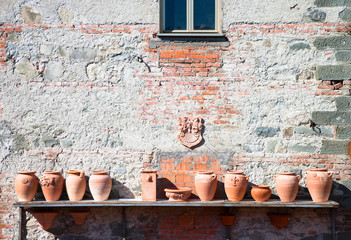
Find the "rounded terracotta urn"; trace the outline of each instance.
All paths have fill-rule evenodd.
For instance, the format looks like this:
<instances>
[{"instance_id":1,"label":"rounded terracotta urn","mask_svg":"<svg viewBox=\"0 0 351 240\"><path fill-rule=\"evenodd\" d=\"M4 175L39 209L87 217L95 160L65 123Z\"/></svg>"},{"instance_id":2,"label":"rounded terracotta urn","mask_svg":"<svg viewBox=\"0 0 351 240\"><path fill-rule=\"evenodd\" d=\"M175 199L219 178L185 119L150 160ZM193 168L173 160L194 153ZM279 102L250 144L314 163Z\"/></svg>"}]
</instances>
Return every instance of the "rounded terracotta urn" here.
<instances>
[{"instance_id":1,"label":"rounded terracotta urn","mask_svg":"<svg viewBox=\"0 0 351 240\"><path fill-rule=\"evenodd\" d=\"M266 201L270 198L271 195L271 191L270 186L266 185L260 185L256 186L252 186L251 193L251 194L255 201L261 202Z\"/></svg>"},{"instance_id":2,"label":"rounded terracotta urn","mask_svg":"<svg viewBox=\"0 0 351 240\"><path fill-rule=\"evenodd\" d=\"M224 177L224 186L225 192L228 198L228 200L233 201L241 201L243 198L245 194L249 177L244 175L245 174L241 171L228 171Z\"/></svg>"},{"instance_id":3,"label":"rounded terracotta urn","mask_svg":"<svg viewBox=\"0 0 351 240\"><path fill-rule=\"evenodd\" d=\"M58 171L45 171L43 176L40 180L40 182L44 196L47 202L48 201L55 201L59 200L62 193L63 188L64 184L64 179L60 172Z\"/></svg>"},{"instance_id":4,"label":"rounded terracotta urn","mask_svg":"<svg viewBox=\"0 0 351 240\"><path fill-rule=\"evenodd\" d=\"M93 171L93 172L89 179L89 187L94 200L99 201L103 201L107 200L111 191L112 185L112 180L110 176L107 171Z\"/></svg>"},{"instance_id":5,"label":"rounded terracotta urn","mask_svg":"<svg viewBox=\"0 0 351 240\"><path fill-rule=\"evenodd\" d=\"M332 183L332 173L328 172L326 168L315 168L306 171L306 184L313 201L316 202L327 202L331 191Z\"/></svg>"},{"instance_id":6,"label":"rounded terracotta urn","mask_svg":"<svg viewBox=\"0 0 351 240\"><path fill-rule=\"evenodd\" d=\"M295 199L298 191L299 185L300 175L297 175L293 172L282 172L284 173L280 173L273 177L276 184L277 191L280 198L282 202L293 202Z\"/></svg>"},{"instance_id":7,"label":"rounded terracotta urn","mask_svg":"<svg viewBox=\"0 0 351 240\"><path fill-rule=\"evenodd\" d=\"M214 197L217 187L217 176L215 173L214 175L212 171L200 171L196 173L195 178L195 186L196 192L198 195L201 201L211 201Z\"/></svg>"},{"instance_id":8,"label":"rounded terracotta urn","mask_svg":"<svg viewBox=\"0 0 351 240\"><path fill-rule=\"evenodd\" d=\"M19 201L26 201L24 202L32 201L37 191L39 180L37 176L35 175L36 171L18 171L18 174L15 179L15 190L17 197Z\"/></svg>"},{"instance_id":9,"label":"rounded terracotta urn","mask_svg":"<svg viewBox=\"0 0 351 240\"><path fill-rule=\"evenodd\" d=\"M66 185L66 189L68 197L70 201L78 201L82 200L85 193L86 188L86 184L85 173L83 170L68 170L67 172Z\"/></svg>"}]
</instances>

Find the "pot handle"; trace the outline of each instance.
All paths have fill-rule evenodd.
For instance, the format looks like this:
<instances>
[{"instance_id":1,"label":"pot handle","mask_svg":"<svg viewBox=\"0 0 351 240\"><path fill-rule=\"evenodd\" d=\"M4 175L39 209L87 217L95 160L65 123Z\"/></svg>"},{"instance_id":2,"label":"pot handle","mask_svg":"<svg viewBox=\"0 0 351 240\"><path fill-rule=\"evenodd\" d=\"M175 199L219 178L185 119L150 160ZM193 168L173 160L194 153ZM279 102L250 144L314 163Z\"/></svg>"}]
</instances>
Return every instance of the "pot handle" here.
<instances>
[{"instance_id":1,"label":"pot handle","mask_svg":"<svg viewBox=\"0 0 351 240\"><path fill-rule=\"evenodd\" d=\"M215 174L210 175L212 176L212 180L215 180L217 177L217 175Z\"/></svg>"},{"instance_id":2,"label":"pot handle","mask_svg":"<svg viewBox=\"0 0 351 240\"><path fill-rule=\"evenodd\" d=\"M80 172L80 178L83 178L85 176L85 172L86 171L82 170Z\"/></svg>"},{"instance_id":3,"label":"pot handle","mask_svg":"<svg viewBox=\"0 0 351 240\"><path fill-rule=\"evenodd\" d=\"M297 175L298 181L300 181L301 177L300 175Z\"/></svg>"},{"instance_id":4,"label":"pot handle","mask_svg":"<svg viewBox=\"0 0 351 240\"><path fill-rule=\"evenodd\" d=\"M245 176L247 182L249 180L249 176Z\"/></svg>"},{"instance_id":5,"label":"pot handle","mask_svg":"<svg viewBox=\"0 0 351 240\"><path fill-rule=\"evenodd\" d=\"M333 175L333 173L332 172L328 172L328 176L330 179Z\"/></svg>"}]
</instances>

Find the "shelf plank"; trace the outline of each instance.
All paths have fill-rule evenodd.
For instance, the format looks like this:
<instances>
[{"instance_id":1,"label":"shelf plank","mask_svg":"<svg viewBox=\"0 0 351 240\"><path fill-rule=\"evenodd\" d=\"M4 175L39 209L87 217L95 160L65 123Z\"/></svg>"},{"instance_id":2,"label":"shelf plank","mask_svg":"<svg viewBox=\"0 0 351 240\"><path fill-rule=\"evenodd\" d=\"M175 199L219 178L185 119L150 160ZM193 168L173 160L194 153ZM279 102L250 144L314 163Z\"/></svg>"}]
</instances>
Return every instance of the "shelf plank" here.
<instances>
[{"instance_id":1,"label":"shelf plank","mask_svg":"<svg viewBox=\"0 0 351 240\"><path fill-rule=\"evenodd\" d=\"M143 201L139 199L117 199L119 200L96 201L92 200L72 201L65 200L61 201L55 201L51 202L43 201L19 202L15 202L12 206L19 207L24 207L28 208L37 207L152 207L173 207L177 206L182 207L273 207L308 208L338 208L339 204L335 201L331 201L319 203L308 200L297 200L293 202L282 202L279 200L273 199L263 202L257 202L253 200L246 200L235 202L224 200L202 201L196 199L190 199L189 201L181 202L174 202L166 200L148 201Z\"/></svg>"}]
</instances>

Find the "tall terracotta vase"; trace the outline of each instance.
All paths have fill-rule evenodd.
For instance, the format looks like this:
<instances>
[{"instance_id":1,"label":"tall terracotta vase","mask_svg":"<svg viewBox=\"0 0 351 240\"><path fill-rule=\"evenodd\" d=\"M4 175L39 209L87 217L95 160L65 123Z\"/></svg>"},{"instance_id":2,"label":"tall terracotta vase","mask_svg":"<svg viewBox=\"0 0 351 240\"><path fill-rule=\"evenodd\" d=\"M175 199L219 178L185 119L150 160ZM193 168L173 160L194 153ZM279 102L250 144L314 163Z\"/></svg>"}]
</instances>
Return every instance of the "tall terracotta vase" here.
<instances>
[{"instance_id":1,"label":"tall terracotta vase","mask_svg":"<svg viewBox=\"0 0 351 240\"><path fill-rule=\"evenodd\" d=\"M212 172L213 171L199 171L195 176L195 188L198 195L201 201L211 201L214 197L217 187L217 175Z\"/></svg>"},{"instance_id":2,"label":"tall terracotta vase","mask_svg":"<svg viewBox=\"0 0 351 240\"><path fill-rule=\"evenodd\" d=\"M64 184L64 179L60 172L58 171L45 171L43 176L40 181L40 182L44 196L47 202L48 201L55 201L59 200L62 193L63 188Z\"/></svg>"},{"instance_id":3,"label":"tall terracotta vase","mask_svg":"<svg viewBox=\"0 0 351 240\"><path fill-rule=\"evenodd\" d=\"M157 175L157 171L155 170L149 169L145 169L141 171L141 174L140 179L142 186L142 200L147 201L156 201L156 195Z\"/></svg>"},{"instance_id":4,"label":"tall terracotta vase","mask_svg":"<svg viewBox=\"0 0 351 240\"><path fill-rule=\"evenodd\" d=\"M266 201L270 198L271 195L271 191L270 186L266 185L260 185L256 186L252 186L251 193L251 194L255 201L261 202Z\"/></svg>"},{"instance_id":5,"label":"tall terracotta vase","mask_svg":"<svg viewBox=\"0 0 351 240\"><path fill-rule=\"evenodd\" d=\"M300 175L297 175L293 172L284 172L282 173L277 174L279 175L274 176L274 181L275 181L278 194L282 202L292 202L295 200L298 190L299 185Z\"/></svg>"},{"instance_id":6,"label":"tall terracotta vase","mask_svg":"<svg viewBox=\"0 0 351 240\"><path fill-rule=\"evenodd\" d=\"M68 196L71 202L72 201L78 201L82 200L85 193L86 187L86 185L85 172L81 170L68 170L67 173L66 184L66 188Z\"/></svg>"},{"instance_id":7,"label":"tall terracotta vase","mask_svg":"<svg viewBox=\"0 0 351 240\"><path fill-rule=\"evenodd\" d=\"M112 185L112 180L110 176L107 171L93 171L93 172L89 179L89 187L94 200L99 201L103 201L107 200L111 191Z\"/></svg>"},{"instance_id":8,"label":"tall terracotta vase","mask_svg":"<svg viewBox=\"0 0 351 240\"><path fill-rule=\"evenodd\" d=\"M225 192L227 196L230 201L241 201L243 198L245 194L249 177L244 175L242 171L228 171L226 175L222 177L224 177L224 186Z\"/></svg>"},{"instance_id":9,"label":"tall terracotta vase","mask_svg":"<svg viewBox=\"0 0 351 240\"><path fill-rule=\"evenodd\" d=\"M328 172L326 168L315 168L307 171L306 172L306 184L313 201L316 202L324 202L328 201L332 185L332 173Z\"/></svg>"},{"instance_id":10,"label":"tall terracotta vase","mask_svg":"<svg viewBox=\"0 0 351 240\"><path fill-rule=\"evenodd\" d=\"M35 174L37 172L33 171L18 171L18 174L15 179L15 191L17 195L18 200L21 201L26 201L24 202L32 201L37 191L39 179L38 178Z\"/></svg>"}]
</instances>

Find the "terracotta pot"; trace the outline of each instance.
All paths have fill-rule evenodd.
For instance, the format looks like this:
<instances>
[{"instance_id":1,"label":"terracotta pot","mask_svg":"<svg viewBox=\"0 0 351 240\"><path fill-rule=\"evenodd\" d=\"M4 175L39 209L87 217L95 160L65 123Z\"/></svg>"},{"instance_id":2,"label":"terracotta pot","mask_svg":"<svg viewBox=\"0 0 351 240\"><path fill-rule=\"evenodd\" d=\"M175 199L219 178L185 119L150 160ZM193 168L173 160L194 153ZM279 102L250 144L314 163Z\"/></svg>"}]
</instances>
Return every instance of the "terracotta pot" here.
<instances>
[{"instance_id":1,"label":"terracotta pot","mask_svg":"<svg viewBox=\"0 0 351 240\"><path fill-rule=\"evenodd\" d=\"M228 215L230 216L224 215L222 215L221 218L222 224L226 226L230 226L233 225L235 218L235 216L233 215Z\"/></svg>"},{"instance_id":2,"label":"terracotta pot","mask_svg":"<svg viewBox=\"0 0 351 240\"><path fill-rule=\"evenodd\" d=\"M58 214L57 212L32 212L32 213L35 217L42 228L42 229L47 230L51 228L55 219Z\"/></svg>"},{"instance_id":3,"label":"terracotta pot","mask_svg":"<svg viewBox=\"0 0 351 240\"><path fill-rule=\"evenodd\" d=\"M39 179L38 178L35 174L37 172L33 171L18 171L18 174L15 179L15 191L17 195L18 200L21 201L26 201L24 202L32 201L37 191Z\"/></svg>"},{"instance_id":4,"label":"terracotta pot","mask_svg":"<svg viewBox=\"0 0 351 240\"><path fill-rule=\"evenodd\" d=\"M271 191L270 186L266 185L260 185L256 186L252 186L251 193L251 194L255 201L261 202L266 201L270 198L271 195Z\"/></svg>"},{"instance_id":5,"label":"terracotta pot","mask_svg":"<svg viewBox=\"0 0 351 240\"><path fill-rule=\"evenodd\" d=\"M167 188L164 190L166 193L166 195L169 199L169 201L187 201L191 194L192 189L184 187L185 188Z\"/></svg>"},{"instance_id":6,"label":"terracotta pot","mask_svg":"<svg viewBox=\"0 0 351 240\"><path fill-rule=\"evenodd\" d=\"M295 174L294 172L284 172L282 173L277 174L279 175L274 176L274 181L275 181L278 194L282 202L293 202L295 199L298 191L299 185L300 176Z\"/></svg>"},{"instance_id":7,"label":"terracotta pot","mask_svg":"<svg viewBox=\"0 0 351 240\"><path fill-rule=\"evenodd\" d=\"M94 200L99 201L103 201L107 200L111 191L112 185L112 180L107 171L93 171L93 172L89 179L89 187Z\"/></svg>"},{"instance_id":8,"label":"terracotta pot","mask_svg":"<svg viewBox=\"0 0 351 240\"><path fill-rule=\"evenodd\" d=\"M289 222L289 221L292 217L292 215L290 214L281 214L271 213L267 213L267 214L270 218L271 224L275 226L279 229L281 229L287 226Z\"/></svg>"},{"instance_id":9,"label":"terracotta pot","mask_svg":"<svg viewBox=\"0 0 351 240\"><path fill-rule=\"evenodd\" d=\"M316 202L324 202L328 201L332 185L332 173L328 172L326 168L315 168L307 171L306 172L306 184L313 201Z\"/></svg>"},{"instance_id":10,"label":"terracotta pot","mask_svg":"<svg viewBox=\"0 0 351 240\"><path fill-rule=\"evenodd\" d=\"M44 196L47 202L48 201L55 201L59 200L62 193L63 188L64 184L64 179L60 172L58 171L45 171L43 176L40 181L40 182Z\"/></svg>"},{"instance_id":11,"label":"terracotta pot","mask_svg":"<svg viewBox=\"0 0 351 240\"><path fill-rule=\"evenodd\" d=\"M195 176L195 188L198 195L201 201L211 201L214 197L217 187L217 175L212 172L213 171L199 171Z\"/></svg>"},{"instance_id":12,"label":"terracotta pot","mask_svg":"<svg viewBox=\"0 0 351 240\"><path fill-rule=\"evenodd\" d=\"M84 171L80 170L68 170L67 172L66 185L66 190L70 201L78 201L82 200L85 193L86 187L86 182L85 175Z\"/></svg>"},{"instance_id":13,"label":"terracotta pot","mask_svg":"<svg viewBox=\"0 0 351 240\"><path fill-rule=\"evenodd\" d=\"M226 175L222 177L224 177L224 186L225 192L227 196L230 201L241 201L243 198L245 194L249 177L244 175L242 171L228 171Z\"/></svg>"},{"instance_id":14,"label":"terracotta pot","mask_svg":"<svg viewBox=\"0 0 351 240\"><path fill-rule=\"evenodd\" d=\"M156 195L157 175L157 171L155 170L149 169L145 169L141 171L141 175L140 179L142 186L142 200L147 201L156 201Z\"/></svg>"}]
</instances>

